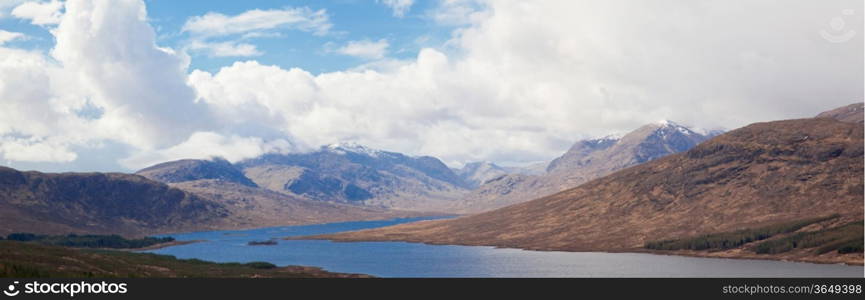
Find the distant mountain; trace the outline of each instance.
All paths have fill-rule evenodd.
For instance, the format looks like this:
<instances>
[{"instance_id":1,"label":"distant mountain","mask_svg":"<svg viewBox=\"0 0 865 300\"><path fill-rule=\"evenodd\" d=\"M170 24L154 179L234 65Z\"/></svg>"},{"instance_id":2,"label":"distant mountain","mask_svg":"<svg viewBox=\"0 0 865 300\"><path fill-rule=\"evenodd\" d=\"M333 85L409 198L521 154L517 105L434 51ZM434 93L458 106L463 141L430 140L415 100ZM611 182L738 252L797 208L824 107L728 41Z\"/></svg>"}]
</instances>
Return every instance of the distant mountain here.
<instances>
[{"instance_id":1,"label":"distant mountain","mask_svg":"<svg viewBox=\"0 0 865 300\"><path fill-rule=\"evenodd\" d=\"M323 223L362 220L389 219L394 218L419 216L423 214L372 207L362 207L350 205L317 201L308 199L294 195L289 195L261 188L249 186L233 182L211 179L206 179L174 183L171 186L201 197L224 207L235 221L231 227L242 228L280 226Z\"/></svg>"},{"instance_id":2,"label":"distant mountain","mask_svg":"<svg viewBox=\"0 0 865 300\"><path fill-rule=\"evenodd\" d=\"M244 175L242 171L223 158L213 158L208 160L186 159L162 163L140 170L136 174L158 181L166 183L174 183L206 179L212 179L236 183L251 187L258 187L255 183Z\"/></svg>"},{"instance_id":3,"label":"distant mountain","mask_svg":"<svg viewBox=\"0 0 865 300\"><path fill-rule=\"evenodd\" d=\"M547 173L563 171L570 171L577 167L583 166L591 162L587 157L591 154L597 152L607 149L611 147L621 140L622 136L620 135L612 135L601 138L577 141L564 155L555 159L549 163L546 169Z\"/></svg>"},{"instance_id":4,"label":"distant mountain","mask_svg":"<svg viewBox=\"0 0 865 300\"><path fill-rule=\"evenodd\" d=\"M546 170L550 162L537 162L533 163L523 166L511 166L501 167L504 169L510 174L533 175L541 175L546 173Z\"/></svg>"},{"instance_id":5,"label":"distant mountain","mask_svg":"<svg viewBox=\"0 0 865 300\"><path fill-rule=\"evenodd\" d=\"M863 216L863 167L863 126L859 123L840 122L829 117L757 123L723 134L682 153L673 154L622 170L571 189L535 200L476 215L449 220L414 223L379 229L327 236L341 240L397 240L441 244L483 245L548 250L585 251L645 251L644 246L653 241L679 241L691 238L699 245L709 246L707 234L718 240L729 239L727 251L709 252L686 252L690 254L785 258L800 260L831 262L861 262L861 227ZM806 236L814 236L808 243L835 250L842 243L849 243L854 250L858 239L858 254L827 253L806 244L783 246L786 240L794 241ZM769 239L771 247L741 237L754 232L779 235L781 239ZM832 235L849 226L854 229L858 221L859 228L848 242L842 234ZM755 254L760 247L775 250L778 254Z\"/></svg>"},{"instance_id":6,"label":"distant mountain","mask_svg":"<svg viewBox=\"0 0 865 300\"><path fill-rule=\"evenodd\" d=\"M625 135L613 135L595 139L582 140L575 143L565 154L549 163L544 174L535 176L512 174L497 177L489 180L457 203L453 209L458 212L473 213L494 209L526 201L574 187L591 180L631 166L690 149L710 137L671 121L663 121L643 126Z\"/></svg>"},{"instance_id":7,"label":"distant mountain","mask_svg":"<svg viewBox=\"0 0 865 300\"><path fill-rule=\"evenodd\" d=\"M476 188L491 179L510 173L507 170L491 162L473 162L471 163L467 163L463 168L455 170L456 175L467 184L470 188Z\"/></svg>"},{"instance_id":8,"label":"distant mountain","mask_svg":"<svg viewBox=\"0 0 865 300\"><path fill-rule=\"evenodd\" d=\"M314 200L339 203L344 203L397 209L434 211L442 209L467 192L469 186L449 168L436 158L426 156L412 157L398 153L373 149L355 144L333 144L309 153L279 154L268 154L238 163L246 175L259 186L285 194L300 196Z\"/></svg>"}]
</instances>

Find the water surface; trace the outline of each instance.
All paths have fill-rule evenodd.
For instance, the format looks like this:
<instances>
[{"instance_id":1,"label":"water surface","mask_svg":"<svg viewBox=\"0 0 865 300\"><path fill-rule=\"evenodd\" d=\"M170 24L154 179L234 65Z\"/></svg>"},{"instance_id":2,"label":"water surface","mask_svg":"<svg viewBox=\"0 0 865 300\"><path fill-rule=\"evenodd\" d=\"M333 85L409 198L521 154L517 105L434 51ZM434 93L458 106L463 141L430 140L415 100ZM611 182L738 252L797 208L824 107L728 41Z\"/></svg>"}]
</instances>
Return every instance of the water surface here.
<instances>
[{"instance_id":1,"label":"water surface","mask_svg":"<svg viewBox=\"0 0 865 300\"><path fill-rule=\"evenodd\" d=\"M382 221L347 222L315 225L275 227L249 230L196 232L168 235L180 240L208 240L204 242L152 250L147 252L173 255L179 258L193 258L221 262L240 262L265 261L280 265L300 265L321 267L329 271L367 274L383 277L863 277L863 266L830 265L760 260L702 258L632 253L565 252L530 251L479 246L430 245L399 242L368 242L346 243L316 240L279 240L276 246L248 246L248 242L277 238L321 234L380 227L430 218L412 218Z\"/></svg>"}]
</instances>

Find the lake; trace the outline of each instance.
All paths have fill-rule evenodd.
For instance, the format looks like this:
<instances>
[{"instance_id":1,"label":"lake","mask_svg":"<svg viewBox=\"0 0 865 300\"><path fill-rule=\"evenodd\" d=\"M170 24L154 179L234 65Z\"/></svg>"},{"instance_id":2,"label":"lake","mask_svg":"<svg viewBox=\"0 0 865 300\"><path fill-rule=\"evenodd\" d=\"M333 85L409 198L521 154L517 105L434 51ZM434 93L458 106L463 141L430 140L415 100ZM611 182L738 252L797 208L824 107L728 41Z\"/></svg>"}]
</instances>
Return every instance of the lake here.
<instances>
[{"instance_id":1,"label":"lake","mask_svg":"<svg viewBox=\"0 0 865 300\"><path fill-rule=\"evenodd\" d=\"M349 222L313 225L275 227L247 230L198 232L167 235L180 240L207 240L203 242L146 251L153 253L173 255L179 258L195 258L219 262L238 262L267 261L281 266L288 265L318 266L333 272L361 273L382 277L863 277L863 266L827 265L776 261L704 258L631 253L563 252L530 251L478 246L429 245L399 242L373 242L341 243L317 240L279 240L276 246L248 246L248 242L277 238L321 234L380 227L431 218L414 218L382 221Z\"/></svg>"}]
</instances>

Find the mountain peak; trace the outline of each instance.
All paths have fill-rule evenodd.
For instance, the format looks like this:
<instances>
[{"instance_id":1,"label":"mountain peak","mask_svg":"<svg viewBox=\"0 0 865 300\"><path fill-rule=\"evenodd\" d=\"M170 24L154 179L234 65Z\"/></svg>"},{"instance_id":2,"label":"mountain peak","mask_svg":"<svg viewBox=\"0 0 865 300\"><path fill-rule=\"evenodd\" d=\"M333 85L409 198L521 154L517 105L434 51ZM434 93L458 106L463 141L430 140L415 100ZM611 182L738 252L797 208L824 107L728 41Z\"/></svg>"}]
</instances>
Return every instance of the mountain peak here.
<instances>
[{"instance_id":1,"label":"mountain peak","mask_svg":"<svg viewBox=\"0 0 865 300\"><path fill-rule=\"evenodd\" d=\"M207 179L215 179L238 183L250 187L256 187L257 185L243 174L238 168L228 161L220 157L212 157L209 159L185 159L174 161L164 162L138 171L135 173L153 180L165 183L175 183Z\"/></svg>"},{"instance_id":2,"label":"mountain peak","mask_svg":"<svg viewBox=\"0 0 865 300\"><path fill-rule=\"evenodd\" d=\"M650 135L653 134L657 134L661 136L659 137L665 138L672 134L679 134L684 135L689 137L696 136L703 136L695 130L687 126L685 126L670 120L660 120L646 125L633 132L638 132Z\"/></svg>"},{"instance_id":3,"label":"mountain peak","mask_svg":"<svg viewBox=\"0 0 865 300\"><path fill-rule=\"evenodd\" d=\"M340 142L324 146L323 145L323 150L339 154L345 154L348 152L357 154L361 154L373 157L377 157L384 152L384 151L367 147L358 143L354 142Z\"/></svg>"}]
</instances>

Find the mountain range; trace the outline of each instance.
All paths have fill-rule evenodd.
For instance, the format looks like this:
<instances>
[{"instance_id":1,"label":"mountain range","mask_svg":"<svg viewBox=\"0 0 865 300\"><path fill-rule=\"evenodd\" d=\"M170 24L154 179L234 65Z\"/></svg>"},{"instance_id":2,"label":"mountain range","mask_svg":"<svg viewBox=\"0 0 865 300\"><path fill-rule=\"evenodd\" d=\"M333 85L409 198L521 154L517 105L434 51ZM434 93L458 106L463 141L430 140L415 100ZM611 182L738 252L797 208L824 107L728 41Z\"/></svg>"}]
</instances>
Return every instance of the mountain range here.
<instances>
[{"instance_id":1,"label":"mountain range","mask_svg":"<svg viewBox=\"0 0 865 300\"><path fill-rule=\"evenodd\" d=\"M469 212L478 208L489 209L530 199L542 193L551 193L580 182L583 177L600 176L602 172L645 161L686 148L700 141L702 136L671 123L654 129L640 129L621 138L577 142L566 154L550 163L535 164L529 168L502 167L490 162L467 163L462 169L450 169L437 158L426 156L414 157L350 143L328 145L311 152L286 154L268 154L233 164L221 158L180 160L157 164L132 174L110 173L59 173L22 172L8 168L2 168L0 184L3 232L36 231L43 233L117 233L131 235L178 231L259 227L425 215L431 213ZM617 151L629 151L627 155L615 155ZM483 195L488 204L475 195Z\"/></svg>"},{"instance_id":2,"label":"mountain range","mask_svg":"<svg viewBox=\"0 0 865 300\"><path fill-rule=\"evenodd\" d=\"M0 233L28 232L46 234L89 233L137 236L149 234L198 230L232 229L359 220L382 219L423 215L418 213L322 202L290 196L259 188L223 160L185 160L162 164L141 171L142 175L115 173L58 173L24 172L0 166ZM146 176L165 181L152 180Z\"/></svg>"},{"instance_id":3,"label":"mountain range","mask_svg":"<svg viewBox=\"0 0 865 300\"><path fill-rule=\"evenodd\" d=\"M302 197L318 201L344 203L393 209L400 209L422 211L440 211L468 191L469 186L437 158L426 156L413 157L398 153L374 149L350 143L329 145L309 153L269 154L240 162L236 165L243 170L244 174L259 186L283 194Z\"/></svg>"},{"instance_id":4,"label":"mountain range","mask_svg":"<svg viewBox=\"0 0 865 300\"><path fill-rule=\"evenodd\" d=\"M703 134L671 121L663 121L646 125L624 135L613 135L595 139L579 140L566 153L550 162L546 168L546 172L539 175L513 174L503 174L487 179L476 189L456 203L450 210L462 213L476 213L503 207L548 195L577 186L592 179L600 177L622 169L686 150L720 133L716 131Z\"/></svg>"},{"instance_id":5,"label":"mountain range","mask_svg":"<svg viewBox=\"0 0 865 300\"><path fill-rule=\"evenodd\" d=\"M482 245L540 250L589 251L646 251L648 247L675 249L681 254L694 255L791 259L824 262L849 262L862 264L861 224L863 217L863 141L862 102L851 107L821 114L816 118L756 123L715 137L681 153L669 155L613 173L559 193L480 214L450 220L419 222L384 228L317 237L347 241L393 240L439 244ZM850 226L859 226L849 238L836 233ZM855 250L851 253L833 250L845 243ZM797 244L803 237L812 237L808 241ZM686 245L678 248L668 245Z\"/></svg>"}]
</instances>

